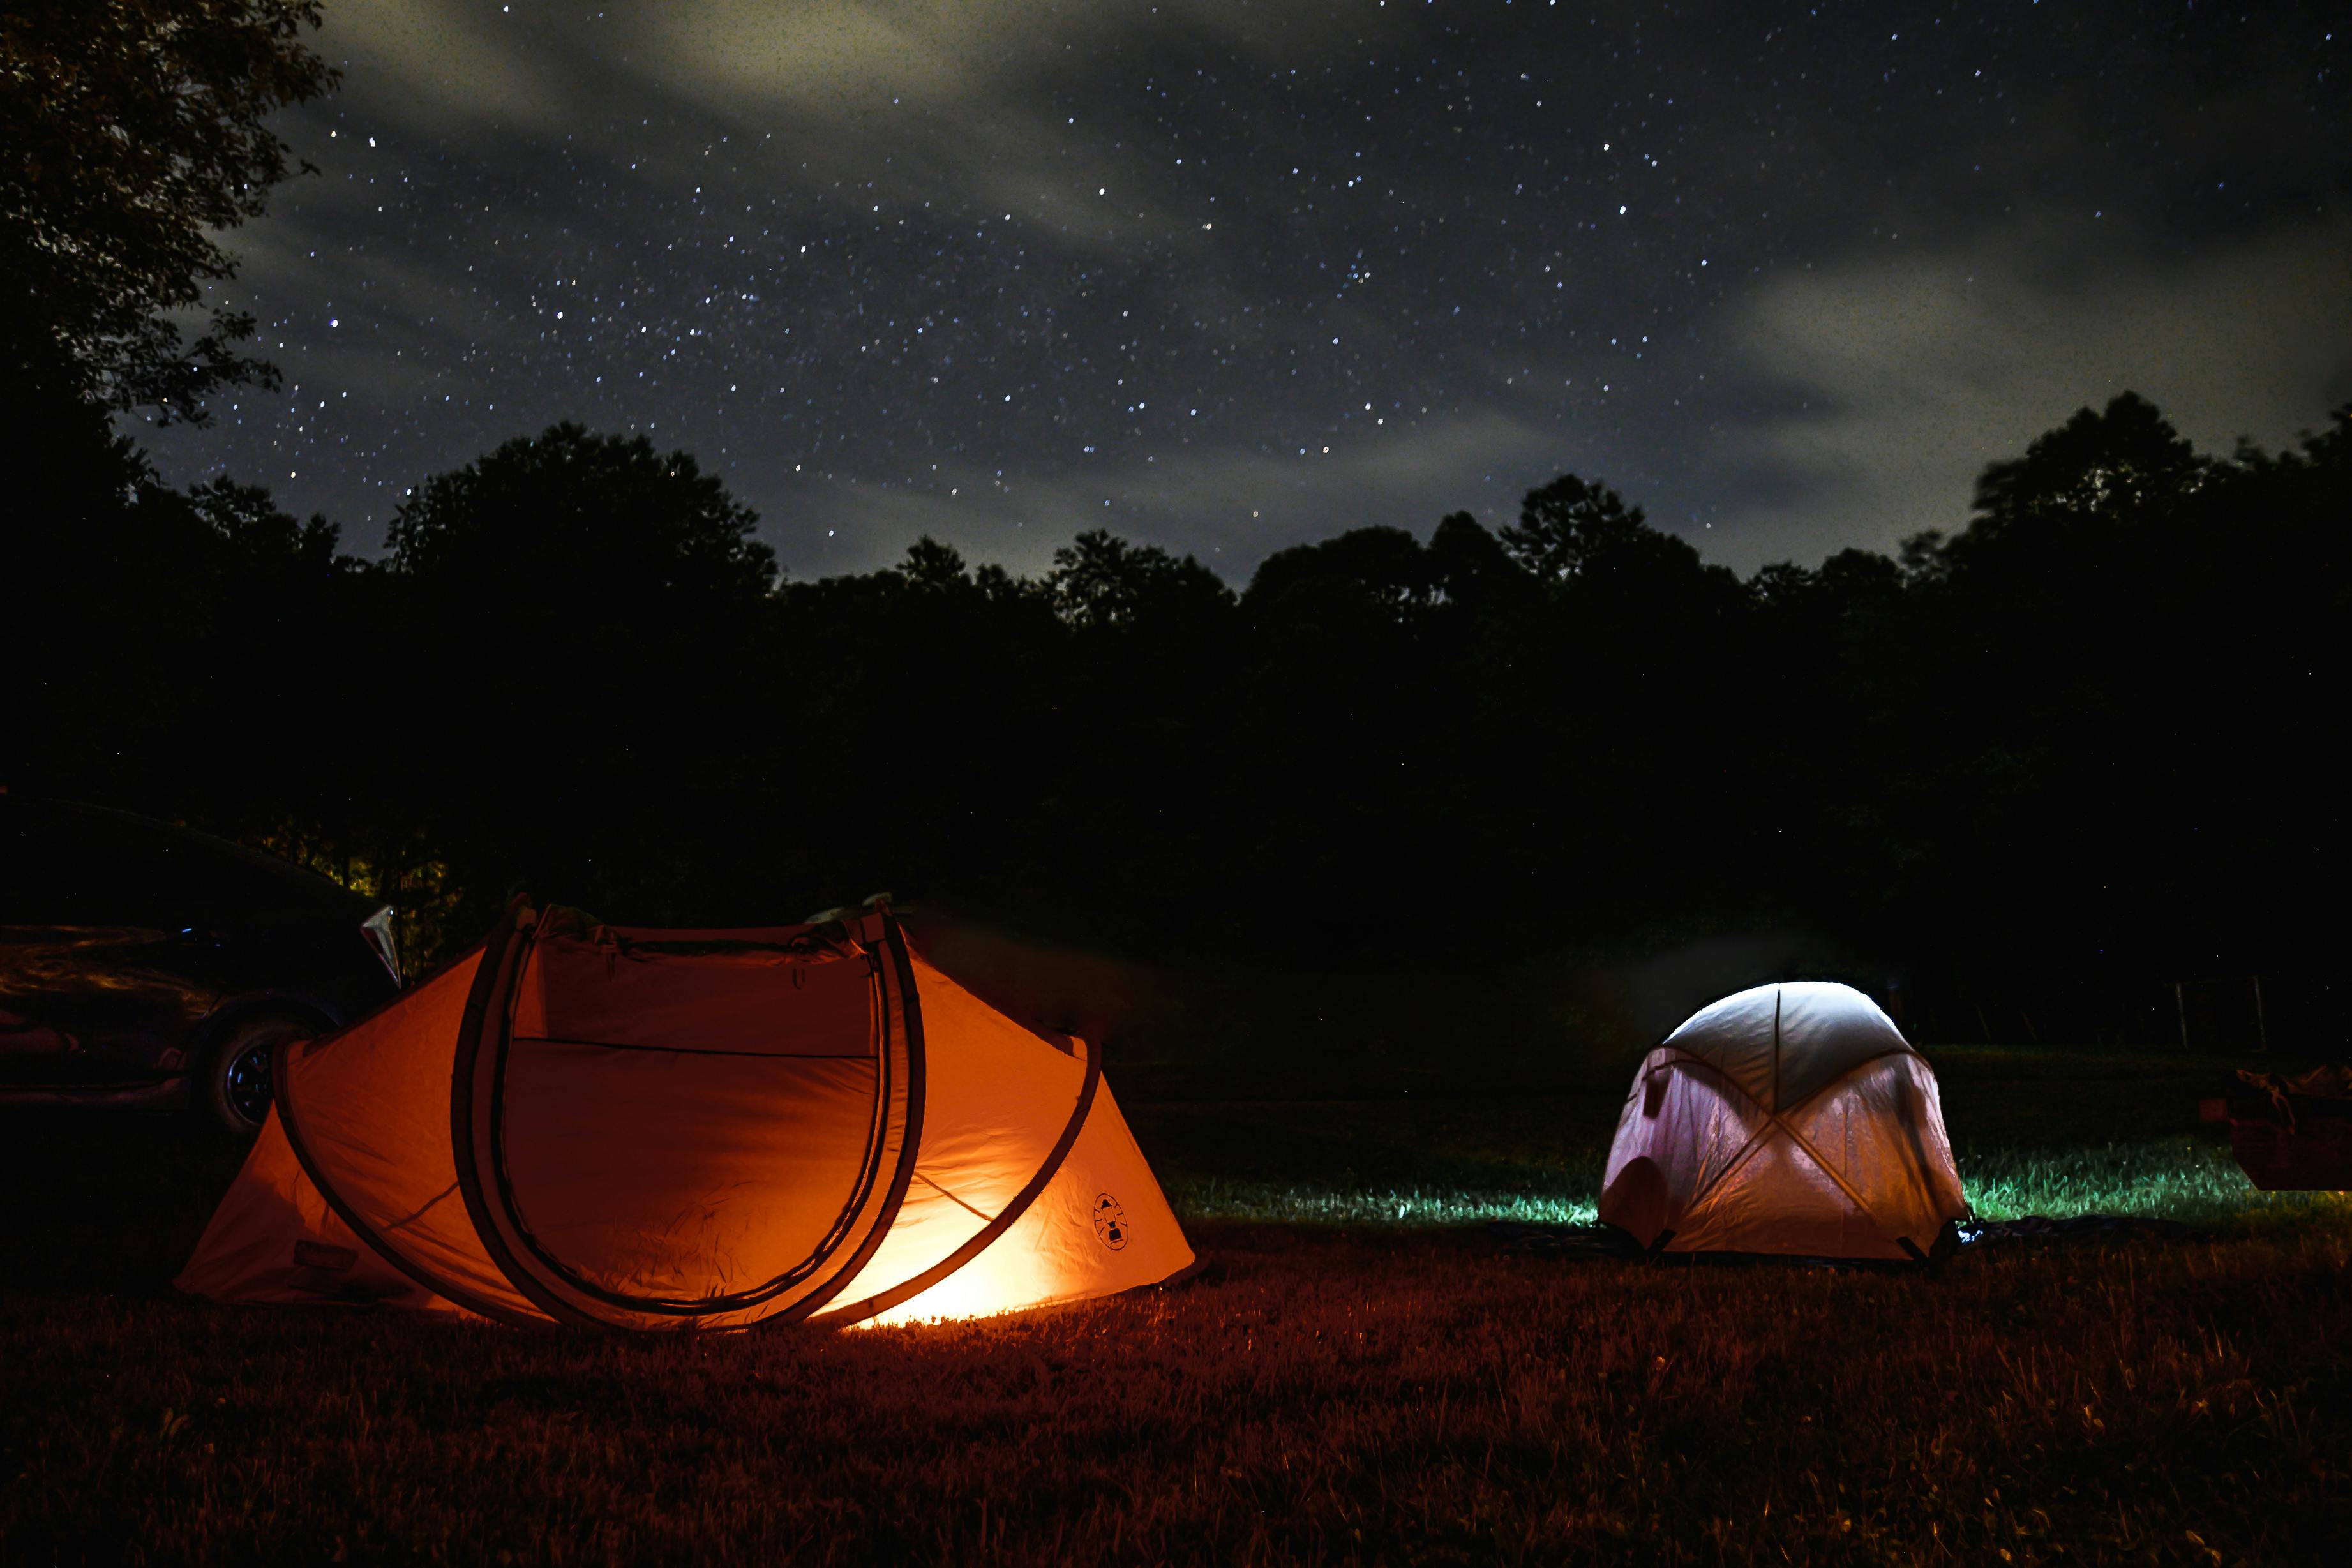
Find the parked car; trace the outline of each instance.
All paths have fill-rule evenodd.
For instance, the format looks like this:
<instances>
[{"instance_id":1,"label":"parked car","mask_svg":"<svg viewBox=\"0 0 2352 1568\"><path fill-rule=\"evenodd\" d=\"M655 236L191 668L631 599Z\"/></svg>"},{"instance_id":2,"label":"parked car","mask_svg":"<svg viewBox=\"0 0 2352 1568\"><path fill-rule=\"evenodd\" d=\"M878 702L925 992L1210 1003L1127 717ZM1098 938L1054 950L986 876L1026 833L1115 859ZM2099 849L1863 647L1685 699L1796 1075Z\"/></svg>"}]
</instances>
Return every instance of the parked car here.
<instances>
[{"instance_id":1,"label":"parked car","mask_svg":"<svg viewBox=\"0 0 2352 1568\"><path fill-rule=\"evenodd\" d=\"M233 1132L259 1128L270 1104L272 1051L281 1041L338 1029L397 993L401 984L389 907L282 860L199 832L113 810L0 793L0 1103L66 1103L158 1107L189 1104Z\"/></svg>"}]
</instances>

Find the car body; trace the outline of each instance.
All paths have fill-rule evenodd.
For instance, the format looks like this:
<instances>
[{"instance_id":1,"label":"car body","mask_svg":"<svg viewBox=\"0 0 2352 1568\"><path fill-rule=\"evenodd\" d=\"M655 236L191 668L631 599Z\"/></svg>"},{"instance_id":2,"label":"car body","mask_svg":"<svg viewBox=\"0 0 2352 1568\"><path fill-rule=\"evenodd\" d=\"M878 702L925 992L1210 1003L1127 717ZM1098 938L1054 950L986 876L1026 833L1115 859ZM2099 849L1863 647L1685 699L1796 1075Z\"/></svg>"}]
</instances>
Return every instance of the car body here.
<instances>
[{"instance_id":1,"label":"car body","mask_svg":"<svg viewBox=\"0 0 2352 1568\"><path fill-rule=\"evenodd\" d=\"M338 1028L394 997L401 988L388 907L294 864L210 835L110 809L0 793L0 1103L66 1103L162 1107L194 1103L232 1130L256 1129L267 1111L275 1043Z\"/></svg>"}]
</instances>

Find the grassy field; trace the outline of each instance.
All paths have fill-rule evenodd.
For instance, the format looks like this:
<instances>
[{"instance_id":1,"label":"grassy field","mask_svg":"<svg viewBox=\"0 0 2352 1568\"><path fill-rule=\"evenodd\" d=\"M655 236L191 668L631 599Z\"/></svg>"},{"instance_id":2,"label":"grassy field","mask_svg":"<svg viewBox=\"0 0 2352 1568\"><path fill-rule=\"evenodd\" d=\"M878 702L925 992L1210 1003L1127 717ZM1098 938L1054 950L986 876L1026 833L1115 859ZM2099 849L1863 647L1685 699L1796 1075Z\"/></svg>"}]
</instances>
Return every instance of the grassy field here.
<instances>
[{"instance_id":1,"label":"grassy field","mask_svg":"<svg viewBox=\"0 0 2352 1568\"><path fill-rule=\"evenodd\" d=\"M1527 1257L1502 1248L1476 1221L1587 1219L1622 1079L1600 1069L1526 1092L1208 1102L1172 1071L1129 1114L1221 1280L1045 1315L862 1333L620 1343L429 1323L353 1312L228 1310L177 1299L165 1285L234 1167L236 1153L178 1124L38 1115L0 1124L12 1218L0 1259L0 1561L54 1562L2339 1562L2352 1537L2352 1199L2254 1195L2193 1112L2221 1062L1985 1049L1934 1052L1971 1199L1989 1216L2118 1212L2190 1220L2202 1239L1984 1247L1928 1277L1776 1265L1685 1268Z\"/></svg>"},{"instance_id":2,"label":"grassy field","mask_svg":"<svg viewBox=\"0 0 2352 1568\"><path fill-rule=\"evenodd\" d=\"M1133 1116L1168 1189L1189 1216L1264 1222L1443 1226L1501 1219L1538 1223L1591 1224L1610 1139L1632 1067L1547 1092L1445 1096L1419 1092L1352 1101L1163 1102L1141 1107ZM2103 1212L2236 1228L2346 1214L2334 1196L2257 1193L2230 1156L2226 1135L2199 1124L2195 1105L2231 1069L2221 1058L1948 1047L1933 1053L1968 1196L1985 1218Z\"/></svg>"}]
</instances>

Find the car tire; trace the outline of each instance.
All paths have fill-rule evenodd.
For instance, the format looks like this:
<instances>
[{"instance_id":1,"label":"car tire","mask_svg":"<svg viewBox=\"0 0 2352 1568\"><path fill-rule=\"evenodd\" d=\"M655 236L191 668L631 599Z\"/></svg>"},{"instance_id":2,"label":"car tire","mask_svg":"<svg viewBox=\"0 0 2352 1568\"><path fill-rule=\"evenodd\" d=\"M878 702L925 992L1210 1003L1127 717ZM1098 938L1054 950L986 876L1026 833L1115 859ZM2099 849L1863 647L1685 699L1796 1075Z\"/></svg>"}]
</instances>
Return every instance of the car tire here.
<instances>
[{"instance_id":1,"label":"car tire","mask_svg":"<svg viewBox=\"0 0 2352 1568\"><path fill-rule=\"evenodd\" d=\"M319 1031L313 1022L299 1017L274 1013L246 1018L231 1025L205 1052L194 1087L193 1103L205 1118L235 1136L248 1137L257 1133L267 1117L272 1094L274 1054L279 1044L314 1037Z\"/></svg>"}]
</instances>

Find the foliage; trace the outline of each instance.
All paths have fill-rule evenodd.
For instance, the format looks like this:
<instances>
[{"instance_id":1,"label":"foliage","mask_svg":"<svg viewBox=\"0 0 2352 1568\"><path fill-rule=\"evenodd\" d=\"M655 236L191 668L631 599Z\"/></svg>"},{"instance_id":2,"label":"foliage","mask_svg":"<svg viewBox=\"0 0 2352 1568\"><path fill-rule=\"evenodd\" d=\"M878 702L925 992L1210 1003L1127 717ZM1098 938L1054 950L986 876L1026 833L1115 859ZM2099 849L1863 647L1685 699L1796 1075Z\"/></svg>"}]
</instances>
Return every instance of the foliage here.
<instances>
[{"instance_id":1,"label":"foliage","mask_svg":"<svg viewBox=\"0 0 2352 1568\"><path fill-rule=\"evenodd\" d=\"M408 818L433 858L455 869L465 915L484 925L513 887L528 883L593 908L677 908L703 867L727 859L726 825L760 793L751 768L758 741L775 728L757 649L770 613L774 556L754 535L757 517L684 452L659 453L646 437L599 436L562 423L417 486L390 528L383 648L396 693L420 717L419 742L385 749L373 792L412 802Z\"/></svg>"},{"instance_id":2,"label":"foliage","mask_svg":"<svg viewBox=\"0 0 2352 1568\"><path fill-rule=\"evenodd\" d=\"M593 436L580 425L562 423L534 438L518 438L459 470L430 478L400 506L387 539L393 568L412 578L478 595L483 604L551 614L549 626L588 620L614 628L659 622L684 608L678 599L758 597L775 576L773 551L755 538L756 515L735 500L686 453L658 454L647 437Z\"/></svg>"},{"instance_id":3,"label":"foliage","mask_svg":"<svg viewBox=\"0 0 2352 1568\"><path fill-rule=\"evenodd\" d=\"M215 308L188 344L181 326L235 263L219 233L261 213L268 190L289 172L288 150L267 122L272 111L327 91L336 78L300 41L321 17L315 0L15 0L0 11L0 469L8 475L8 517L0 529L0 581L11 589L11 636L24 655L0 757L0 784L37 781L213 820L236 833L299 809L278 787L225 814L228 785L247 778L260 748L287 724L255 725L222 706L247 653L265 637L289 647L367 591L334 557L331 528L247 530L276 514L265 493L222 485L185 497L163 490L134 444L111 430L110 414L139 408L163 421L203 421L205 397L228 383L273 381L271 368L235 351L250 319ZM257 697L310 696L299 676L263 683ZM311 599L278 618L262 601L298 591Z\"/></svg>"},{"instance_id":4,"label":"foliage","mask_svg":"<svg viewBox=\"0 0 2352 1568\"><path fill-rule=\"evenodd\" d=\"M273 111L329 91L338 77L300 41L322 21L319 0L13 0L0 18L0 276L9 286L0 338L11 382L33 382L57 400L152 410L165 419L203 420L203 399L221 386L275 375L231 346L252 332L251 318L215 308L194 342L186 344L173 316L200 304L204 284L233 276L235 264L217 234L262 213L269 189L289 173L289 149L266 121Z\"/></svg>"},{"instance_id":5,"label":"foliage","mask_svg":"<svg viewBox=\"0 0 2352 1568\"><path fill-rule=\"evenodd\" d=\"M2301 921L2302 890L2343 880L2347 845L2326 790L2329 713L2346 683L2347 439L2339 426L2285 453L2195 454L2147 403L2126 393L1989 468L1969 528L1910 541L1898 560L1856 549L1738 579L1655 528L1607 487L1563 475L1497 534L1456 513L1429 537L1364 528L1271 555L1237 595L1196 560L1096 530L1026 580L923 538L896 569L810 581L780 578L747 510L688 455L562 424L417 486L378 566L336 556L331 528L279 516L262 492L220 483L181 497L131 477L126 503L34 564L60 591L134 607L117 640L33 695L16 787L118 800L371 868L460 939L520 886L646 923L771 922L887 888L1131 952L1261 954L1272 964L1505 964L1549 947L1665 948L1716 931L1812 929L1843 944L1865 985L1901 988L1919 1039L2175 1037L2175 981L2264 974L2271 1030L2342 1030L2322 929Z\"/></svg>"},{"instance_id":6,"label":"foliage","mask_svg":"<svg viewBox=\"0 0 2352 1568\"><path fill-rule=\"evenodd\" d=\"M1211 615L1230 606L1233 596L1221 580L1189 555L1180 559L1153 545L1138 546L1098 528L1079 533L1069 546L1056 549L1047 583L1060 613L1075 627L1100 631L1175 617ZM919 540L909 559L919 562L925 542Z\"/></svg>"},{"instance_id":7,"label":"foliage","mask_svg":"<svg viewBox=\"0 0 2352 1568\"><path fill-rule=\"evenodd\" d=\"M1698 553L1685 542L1650 528L1640 507L1628 508L1613 489L1565 474L1524 498L1518 526L1503 528L1498 537L1506 551L1529 574L1547 584L1590 577L1630 583L1643 577L1698 570Z\"/></svg>"}]
</instances>

